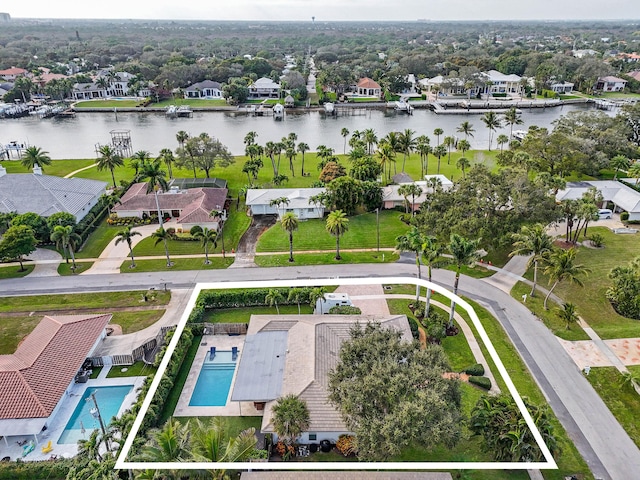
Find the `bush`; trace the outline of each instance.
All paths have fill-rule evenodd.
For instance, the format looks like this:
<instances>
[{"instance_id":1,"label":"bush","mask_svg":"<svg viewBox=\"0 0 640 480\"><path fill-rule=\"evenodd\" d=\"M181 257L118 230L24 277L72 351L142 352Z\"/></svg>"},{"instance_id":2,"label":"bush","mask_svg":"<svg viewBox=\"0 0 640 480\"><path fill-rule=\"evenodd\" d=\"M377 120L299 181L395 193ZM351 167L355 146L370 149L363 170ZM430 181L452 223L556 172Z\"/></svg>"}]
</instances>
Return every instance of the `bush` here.
<instances>
[{"instance_id":1,"label":"bush","mask_svg":"<svg viewBox=\"0 0 640 480\"><path fill-rule=\"evenodd\" d=\"M201 292L197 301L196 305L205 309L242 307L253 306L265 306L269 304L265 299L270 289L264 288L256 288L258 289L225 291L209 290ZM288 296L290 288L285 287L274 289L279 291L283 295L283 300L278 304L283 305L292 305L298 303L292 300L288 300ZM310 303L310 297L311 289L302 289L303 293L300 303L305 304Z\"/></svg>"},{"instance_id":2,"label":"bush","mask_svg":"<svg viewBox=\"0 0 640 480\"><path fill-rule=\"evenodd\" d=\"M629 213L627 212L624 212L620 213L620 220L623 221L628 221L629 219Z\"/></svg>"},{"instance_id":3,"label":"bush","mask_svg":"<svg viewBox=\"0 0 640 480\"><path fill-rule=\"evenodd\" d=\"M356 437L353 435L341 434L338 439L336 446L337 450L345 456L355 455L357 452L357 448Z\"/></svg>"},{"instance_id":4,"label":"bush","mask_svg":"<svg viewBox=\"0 0 640 480\"><path fill-rule=\"evenodd\" d=\"M476 364L465 368L461 371L464 373L473 376L480 376L484 375L485 369L484 371L484 366L481 364Z\"/></svg>"},{"instance_id":5,"label":"bush","mask_svg":"<svg viewBox=\"0 0 640 480\"><path fill-rule=\"evenodd\" d=\"M198 225L194 225L190 230L189 232L191 236L195 236L197 233L202 232L202 227L201 227Z\"/></svg>"},{"instance_id":6,"label":"bush","mask_svg":"<svg viewBox=\"0 0 640 480\"><path fill-rule=\"evenodd\" d=\"M468 380L469 382L470 383L478 386L484 389L489 390L491 389L491 380L488 378L484 376L470 376Z\"/></svg>"},{"instance_id":7,"label":"bush","mask_svg":"<svg viewBox=\"0 0 640 480\"><path fill-rule=\"evenodd\" d=\"M419 339L419 326L417 320L412 317L407 317L412 334L413 338L417 340Z\"/></svg>"},{"instance_id":8,"label":"bush","mask_svg":"<svg viewBox=\"0 0 640 480\"><path fill-rule=\"evenodd\" d=\"M602 234L598 233L594 233L590 235L589 239L593 247L599 248L603 246L604 244L604 237Z\"/></svg>"},{"instance_id":9,"label":"bush","mask_svg":"<svg viewBox=\"0 0 640 480\"><path fill-rule=\"evenodd\" d=\"M360 308L352 306L345 305L343 306L335 306L331 308L328 313L330 314L353 315L359 315L362 313Z\"/></svg>"}]
</instances>

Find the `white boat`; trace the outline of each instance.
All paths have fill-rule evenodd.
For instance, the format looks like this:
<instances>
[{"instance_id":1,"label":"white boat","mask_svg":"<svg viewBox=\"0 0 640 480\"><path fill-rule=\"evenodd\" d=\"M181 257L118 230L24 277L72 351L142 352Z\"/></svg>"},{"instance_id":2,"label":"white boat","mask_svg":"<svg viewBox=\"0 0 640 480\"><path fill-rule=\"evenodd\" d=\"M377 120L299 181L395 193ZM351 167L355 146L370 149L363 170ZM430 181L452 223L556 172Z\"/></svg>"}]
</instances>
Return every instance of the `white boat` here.
<instances>
[{"instance_id":1,"label":"white boat","mask_svg":"<svg viewBox=\"0 0 640 480\"><path fill-rule=\"evenodd\" d=\"M407 100L406 102L404 98L401 98L401 99L395 102L395 110L400 112L404 112L410 115L414 112L413 111L414 107L410 105L408 101Z\"/></svg>"},{"instance_id":2,"label":"white boat","mask_svg":"<svg viewBox=\"0 0 640 480\"><path fill-rule=\"evenodd\" d=\"M524 139L528 132L524 130L514 130L512 135L514 136L512 137L518 140L521 141Z\"/></svg>"},{"instance_id":3,"label":"white boat","mask_svg":"<svg viewBox=\"0 0 640 480\"><path fill-rule=\"evenodd\" d=\"M334 104L330 102L326 102L328 103L324 103L324 109L326 114L329 115L333 115L336 113Z\"/></svg>"},{"instance_id":4,"label":"white boat","mask_svg":"<svg viewBox=\"0 0 640 480\"><path fill-rule=\"evenodd\" d=\"M278 103L273 106L273 113L274 119L278 120L283 119L284 115L284 110L285 110L283 105Z\"/></svg>"},{"instance_id":5,"label":"white boat","mask_svg":"<svg viewBox=\"0 0 640 480\"><path fill-rule=\"evenodd\" d=\"M177 112L178 110L177 106L173 105L169 105L166 110L166 116L170 117L172 118L177 116Z\"/></svg>"}]
</instances>

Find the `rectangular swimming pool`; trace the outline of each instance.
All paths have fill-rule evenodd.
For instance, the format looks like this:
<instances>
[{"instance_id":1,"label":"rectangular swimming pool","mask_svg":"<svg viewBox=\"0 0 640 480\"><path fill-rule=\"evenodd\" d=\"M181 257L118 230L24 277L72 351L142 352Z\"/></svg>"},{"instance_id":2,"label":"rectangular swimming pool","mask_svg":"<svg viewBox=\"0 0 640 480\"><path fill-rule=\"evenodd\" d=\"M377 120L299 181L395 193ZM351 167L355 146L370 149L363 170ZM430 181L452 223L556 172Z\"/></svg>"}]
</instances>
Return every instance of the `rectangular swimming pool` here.
<instances>
[{"instance_id":1,"label":"rectangular swimming pool","mask_svg":"<svg viewBox=\"0 0 640 480\"><path fill-rule=\"evenodd\" d=\"M99 420L90 413L94 406L94 402L89 398L94 391L100 412L102 418L106 427L114 416L116 416L127 394L131 392L133 385L126 385L124 386L90 387L86 388L64 430L57 442L59 444L73 444L82 439L87 439L94 429L100 429Z\"/></svg>"},{"instance_id":2,"label":"rectangular swimming pool","mask_svg":"<svg viewBox=\"0 0 640 480\"><path fill-rule=\"evenodd\" d=\"M226 405L236 365L236 361L232 359L232 351L217 351L213 360L210 359L208 353L199 375L190 399L189 406L224 406Z\"/></svg>"}]
</instances>

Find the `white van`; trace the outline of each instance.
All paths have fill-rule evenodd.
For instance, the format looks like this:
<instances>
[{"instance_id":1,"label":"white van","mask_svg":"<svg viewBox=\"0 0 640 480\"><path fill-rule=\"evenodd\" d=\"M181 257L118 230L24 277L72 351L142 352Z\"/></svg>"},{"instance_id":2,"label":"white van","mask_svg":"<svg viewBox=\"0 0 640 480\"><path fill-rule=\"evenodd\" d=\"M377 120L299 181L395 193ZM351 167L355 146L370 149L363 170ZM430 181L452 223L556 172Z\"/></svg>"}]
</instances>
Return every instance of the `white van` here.
<instances>
[{"instance_id":1,"label":"white van","mask_svg":"<svg viewBox=\"0 0 640 480\"><path fill-rule=\"evenodd\" d=\"M612 210L608 209L599 209L598 214L600 220L605 219L611 219L612 217Z\"/></svg>"}]
</instances>

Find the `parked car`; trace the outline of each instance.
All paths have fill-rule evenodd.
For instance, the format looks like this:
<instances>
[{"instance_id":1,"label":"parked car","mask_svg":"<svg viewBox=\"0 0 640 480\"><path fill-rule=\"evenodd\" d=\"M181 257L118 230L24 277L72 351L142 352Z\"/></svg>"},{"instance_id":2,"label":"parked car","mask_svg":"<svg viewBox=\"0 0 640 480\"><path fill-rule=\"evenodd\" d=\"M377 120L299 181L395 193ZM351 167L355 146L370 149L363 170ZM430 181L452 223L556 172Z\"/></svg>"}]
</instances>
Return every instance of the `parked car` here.
<instances>
[{"instance_id":1,"label":"parked car","mask_svg":"<svg viewBox=\"0 0 640 480\"><path fill-rule=\"evenodd\" d=\"M608 209L599 209L598 213L600 221L602 219L611 219L613 214L612 210Z\"/></svg>"}]
</instances>

